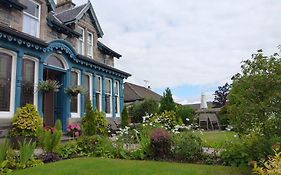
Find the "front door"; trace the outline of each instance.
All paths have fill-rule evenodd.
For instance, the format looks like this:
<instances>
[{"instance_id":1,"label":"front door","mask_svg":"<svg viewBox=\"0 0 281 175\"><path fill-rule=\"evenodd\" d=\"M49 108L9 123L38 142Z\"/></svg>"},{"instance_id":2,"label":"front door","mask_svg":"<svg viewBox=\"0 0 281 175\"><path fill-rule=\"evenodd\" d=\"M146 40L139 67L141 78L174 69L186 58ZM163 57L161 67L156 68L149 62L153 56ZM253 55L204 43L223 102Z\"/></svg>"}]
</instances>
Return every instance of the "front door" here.
<instances>
[{"instance_id":1,"label":"front door","mask_svg":"<svg viewBox=\"0 0 281 175\"><path fill-rule=\"evenodd\" d=\"M43 102L44 124L45 126L49 126L53 127L55 123L56 120L59 119L62 121L63 112L64 110L63 101L65 93L64 92L64 79L65 73L60 71L54 70L47 68L44 69L43 79L46 80L54 80L58 82L61 85L58 92L54 92L46 93L45 92Z\"/></svg>"}]
</instances>

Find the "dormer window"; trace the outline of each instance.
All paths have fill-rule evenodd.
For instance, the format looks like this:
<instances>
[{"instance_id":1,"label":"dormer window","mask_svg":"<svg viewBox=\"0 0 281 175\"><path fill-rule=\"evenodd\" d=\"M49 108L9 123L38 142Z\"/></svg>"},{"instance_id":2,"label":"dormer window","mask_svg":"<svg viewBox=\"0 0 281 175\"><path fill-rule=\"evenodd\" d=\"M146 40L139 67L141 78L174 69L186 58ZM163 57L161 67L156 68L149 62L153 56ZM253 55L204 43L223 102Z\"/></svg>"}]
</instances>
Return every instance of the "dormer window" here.
<instances>
[{"instance_id":1,"label":"dormer window","mask_svg":"<svg viewBox=\"0 0 281 175\"><path fill-rule=\"evenodd\" d=\"M80 27L78 27L78 31L82 36L78 38L77 43L77 52L82 55L84 55L84 29Z\"/></svg>"},{"instance_id":2,"label":"dormer window","mask_svg":"<svg viewBox=\"0 0 281 175\"><path fill-rule=\"evenodd\" d=\"M23 12L23 29L22 27L23 32L24 32L30 35L37 37L39 37L40 29L40 5L32 0L26 0L24 5L27 7Z\"/></svg>"},{"instance_id":3,"label":"dormer window","mask_svg":"<svg viewBox=\"0 0 281 175\"><path fill-rule=\"evenodd\" d=\"M90 32L88 32L87 37L87 56L91 58L93 58L93 34Z\"/></svg>"}]
</instances>

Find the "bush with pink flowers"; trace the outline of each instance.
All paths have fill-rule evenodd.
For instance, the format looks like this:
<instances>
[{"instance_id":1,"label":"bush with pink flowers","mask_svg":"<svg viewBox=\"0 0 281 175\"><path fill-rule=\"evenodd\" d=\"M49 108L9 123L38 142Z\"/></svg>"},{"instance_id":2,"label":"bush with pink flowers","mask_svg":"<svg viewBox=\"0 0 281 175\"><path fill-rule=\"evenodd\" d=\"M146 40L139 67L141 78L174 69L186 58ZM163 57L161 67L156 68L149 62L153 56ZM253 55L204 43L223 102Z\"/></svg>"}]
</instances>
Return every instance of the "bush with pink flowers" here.
<instances>
[{"instance_id":1,"label":"bush with pink flowers","mask_svg":"<svg viewBox=\"0 0 281 175\"><path fill-rule=\"evenodd\" d=\"M81 135L81 128L79 124L77 123L71 123L73 124L69 124L67 127L67 135L71 137L75 137L75 138Z\"/></svg>"}]
</instances>

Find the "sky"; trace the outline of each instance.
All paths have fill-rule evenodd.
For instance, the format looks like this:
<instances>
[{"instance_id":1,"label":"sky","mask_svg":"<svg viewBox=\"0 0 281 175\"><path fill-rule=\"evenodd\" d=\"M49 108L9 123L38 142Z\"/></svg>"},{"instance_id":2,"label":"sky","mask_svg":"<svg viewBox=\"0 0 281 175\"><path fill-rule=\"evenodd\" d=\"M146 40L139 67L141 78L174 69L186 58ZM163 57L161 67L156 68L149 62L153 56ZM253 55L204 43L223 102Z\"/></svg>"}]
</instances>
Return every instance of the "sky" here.
<instances>
[{"instance_id":1,"label":"sky","mask_svg":"<svg viewBox=\"0 0 281 175\"><path fill-rule=\"evenodd\" d=\"M211 102L213 99L213 94L217 87L225 84L226 82L231 83L231 77L235 74L240 71L241 61L251 58L251 54L255 53L259 49L263 49L268 56L278 51L277 47L281 42L281 22L280 18L281 6L281 0L178 0L174 1L168 0L91 0L92 4L104 33L104 37L99 40L122 55L121 59L115 61L115 67L130 73L133 75L127 81L145 86L150 85L152 89L160 94L169 86L176 102L184 104L199 102L201 94L204 93ZM78 5L88 2L86 0L72 0ZM148 84L143 80L149 80Z\"/></svg>"}]
</instances>

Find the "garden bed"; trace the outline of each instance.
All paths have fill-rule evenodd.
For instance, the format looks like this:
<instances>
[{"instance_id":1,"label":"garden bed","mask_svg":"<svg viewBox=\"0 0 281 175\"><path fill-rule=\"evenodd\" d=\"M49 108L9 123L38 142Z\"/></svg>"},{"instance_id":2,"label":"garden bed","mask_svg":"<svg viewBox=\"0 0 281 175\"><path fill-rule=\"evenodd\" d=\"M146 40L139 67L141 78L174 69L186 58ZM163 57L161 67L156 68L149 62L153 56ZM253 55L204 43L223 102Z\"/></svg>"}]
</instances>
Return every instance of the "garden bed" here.
<instances>
[{"instance_id":1,"label":"garden bed","mask_svg":"<svg viewBox=\"0 0 281 175\"><path fill-rule=\"evenodd\" d=\"M245 175L249 174L249 170L240 168L219 166L200 165L190 164L170 163L166 162L144 161L121 160L115 159L88 158L87 158L77 158L79 159L66 160L48 164L43 165L33 168L17 171L14 172L13 175L24 175L28 174L31 175L59 175L63 174L72 175L89 175L93 174L98 175L100 174L105 175L109 174L122 175L132 175L130 174L139 175L148 174L159 175L179 175L181 174L190 175Z\"/></svg>"}]
</instances>

